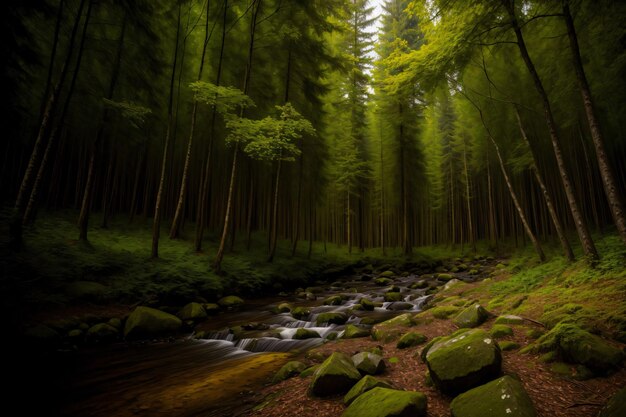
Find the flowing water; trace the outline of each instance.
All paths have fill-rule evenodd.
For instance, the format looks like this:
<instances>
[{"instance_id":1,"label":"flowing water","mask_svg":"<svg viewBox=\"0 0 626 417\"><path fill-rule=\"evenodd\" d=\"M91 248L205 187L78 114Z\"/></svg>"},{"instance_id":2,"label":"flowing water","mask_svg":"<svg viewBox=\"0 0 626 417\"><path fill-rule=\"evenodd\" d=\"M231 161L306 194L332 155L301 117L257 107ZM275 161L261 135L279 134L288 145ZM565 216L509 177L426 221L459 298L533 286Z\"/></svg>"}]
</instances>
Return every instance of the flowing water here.
<instances>
[{"instance_id":1,"label":"flowing water","mask_svg":"<svg viewBox=\"0 0 626 417\"><path fill-rule=\"evenodd\" d=\"M63 366L62 379L55 388L62 416L233 416L246 407L242 400L265 383L293 354L307 350L326 342L330 335L342 336L345 325L317 323L318 314L329 312L341 312L347 314L349 318L346 324L359 324L363 321L378 322L408 312L418 312L429 297L425 293L428 289L409 289L410 285L426 276L409 275L403 278L396 278L393 285L400 288L403 302L384 302L384 295L390 287L378 286L367 276L348 276L330 286L322 283L316 290L316 300L297 299L295 295L278 298L251 300L242 311L222 313L211 317L195 329L195 333L181 339L156 343L130 344L123 343L74 352L58 362ZM272 309L282 302L288 302L292 307L303 306L310 309L311 314L303 320L294 319L290 313L271 313ZM353 310L354 305L364 296L379 305L372 311ZM298 327L316 331L320 337L302 340L293 339ZM322 305L323 300L334 295L342 295L342 305ZM441 285L431 274L426 277L432 285ZM472 280L470 276L457 274L456 279Z\"/></svg>"}]
</instances>

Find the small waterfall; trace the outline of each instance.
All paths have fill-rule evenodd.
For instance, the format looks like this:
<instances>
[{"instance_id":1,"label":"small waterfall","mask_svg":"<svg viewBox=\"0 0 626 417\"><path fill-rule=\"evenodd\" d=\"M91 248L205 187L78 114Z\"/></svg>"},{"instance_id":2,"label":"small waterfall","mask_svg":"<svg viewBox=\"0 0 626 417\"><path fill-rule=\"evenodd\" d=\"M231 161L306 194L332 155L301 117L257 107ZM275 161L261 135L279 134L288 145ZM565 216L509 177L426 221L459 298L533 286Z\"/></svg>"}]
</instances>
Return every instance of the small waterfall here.
<instances>
[{"instance_id":1,"label":"small waterfall","mask_svg":"<svg viewBox=\"0 0 626 417\"><path fill-rule=\"evenodd\" d=\"M299 350L312 348L323 343L323 339L319 338L302 340L282 339L263 337L264 338L252 339L243 339L238 342L237 347L240 349L250 352L286 352L294 350Z\"/></svg>"},{"instance_id":2,"label":"small waterfall","mask_svg":"<svg viewBox=\"0 0 626 417\"><path fill-rule=\"evenodd\" d=\"M231 341L231 343L234 339L234 334L232 334L228 328L212 333L208 333L203 339L218 340Z\"/></svg>"}]
</instances>

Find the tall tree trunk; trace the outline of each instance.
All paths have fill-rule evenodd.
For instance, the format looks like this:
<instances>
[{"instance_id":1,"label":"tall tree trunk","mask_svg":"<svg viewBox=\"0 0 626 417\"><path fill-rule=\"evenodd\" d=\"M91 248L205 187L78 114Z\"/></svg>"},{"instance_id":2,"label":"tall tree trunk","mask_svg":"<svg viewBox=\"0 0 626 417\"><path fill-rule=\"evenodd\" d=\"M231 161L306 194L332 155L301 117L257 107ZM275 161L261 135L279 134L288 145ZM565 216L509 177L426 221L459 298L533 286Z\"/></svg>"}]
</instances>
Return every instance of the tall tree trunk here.
<instances>
[{"instance_id":1,"label":"tall tree trunk","mask_svg":"<svg viewBox=\"0 0 626 417\"><path fill-rule=\"evenodd\" d=\"M352 242L351 213L351 209L350 198L351 200L350 191L350 187L348 187L347 194L347 199L346 222L346 228L347 238L348 250L349 254L351 254L352 248Z\"/></svg>"},{"instance_id":2,"label":"tall tree trunk","mask_svg":"<svg viewBox=\"0 0 626 417\"><path fill-rule=\"evenodd\" d=\"M198 102L194 99L192 110L189 135L181 182L176 208L169 235L170 239L174 239L178 237L180 230L180 225L182 217L187 188L188 178L192 152L193 141L194 137L198 106ZM200 81L202 77L206 53L208 43L210 39L209 22L210 0L206 0L205 34L200 63L198 73L197 80Z\"/></svg>"},{"instance_id":3,"label":"tall tree trunk","mask_svg":"<svg viewBox=\"0 0 626 417\"><path fill-rule=\"evenodd\" d=\"M385 239L385 208L384 177L384 170L383 147L382 122L382 119L379 126L380 136L380 176L381 180L380 199L381 203L380 212L380 243L382 251L383 256L387 255L386 254Z\"/></svg>"},{"instance_id":4,"label":"tall tree trunk","mask_svg":"<svg viewBox=\"0 0 626 417\"><path fill-rule=\"evenodd\" d=\"M476 253L477 250L476 245L476 241L474 233L473 226L471 204L471 195L470 190L471 190L469 174L468 169L465 138L463 138L463 153L464 171L466 182L466 199L467 211L468 231L469 237L473 252Z\"/></svg>"},{"instance_id":5,"label":"tall tree trunk","mask_svg":"<svg viewBox=\"0 0 626 417\"><path fill-rule=\"evenodd\" d=\"M573 64L583 101L584 107L596 153L604 190L606 195L614 222L624 244L626 245L626 214L622 197L617 184L613 170L606 152L604 139L596 112L594 102L584 69L580 53L578 41L572 16L570 12L568 0L563 0L563 13L566 24L569 41L573 59Z\"/></svg>"},{"instance_id":6,"label":"tall tree trunk","mask_svg":"<svg viewBox=\"0 0 626 417\"><path fill-rule=\"evenodd\" d=\"M489 158L487 155L487 166L488 196L489 214L490 234L490 238L495 245L496 251L498 251L498 237L496 227L495 211L493 197L493 190L491 173L490 166Z\"/></svg>"},{"instance_id":7,"label":"tall tree trunk","mask_svg":"<svg viewBox=\"0 0 626 417\"><path fill-rule=\"evenodd\" d=\"M300 226L300 215L301 198L302 186L303 168L304 170L303 162L304 158L303 155L300 155L299 171L298 178L298 188L296 200L296 204L294 216L295 218L294 227L293 242L291 254L292 258L296 254L297 246L299 238Z\"/></svg>"},{"instance_id":8,"label":"tall tree trunk","mask_svg":"<svg viewBox=\"0 0 626 417\"><path fill-rule=\"evenodd\" d=\"M268 262L272 262L275 255L277 240L278 203L279 185L282 162L282 152L280 157L279 155L277 170L273 202L272 225L271 234L270 249L268 258Z\"/></svg>"},{"instance_id":9,"label":"tall tree trunk","mask_svg":"<svg viewBox=\"0 0 626 417\"><path fill-rule=\"evenodd\" d=\"M589 230L587 223L580 210L573 188L565 162L562 151L560 142L549 99L538 73L530 57L523 37L522 32L515 15L514 0L503 0L504 5L510 17L512 26L516 35L517 44L525 64L534 82L535 87L541 98L544 110L545 117L563 186L565 191L571 213L585 254L589 257L592 262L596 261L599 257Z\"/></svg>"},{"instance_id":10,"label":"tall tree trunk","mask_svg":"<svg viewBox=\"0 0 626 417\"><path fill-rule=\"evenodd\" d=\"M565 233L547 188L536 163L536 156L532 148L526 132L522 123L517 105L515 108L518 124L522 138L531 153L532 159L531 169L541 191L545 201L552 221L556 231L566 258L570 261L574 261L575 257L573 251Z\"/></svg>"},{"instance_id":11,"label":"tall tree trunk","mask_svg":"<svg viewBox=\"0 0 626 417\"><path fill-rule=\"evenodd\" d=\"M164 144L160 178L155 205L152 234L152 241L151 258L158 258L158 246L159 244L162 202L164 191L166 177L167 161L170 143L173 120L173 109L175 77L178 58L179 46L180 26L182 1L178 1L178 7L177 28L175 40L174 56L172 66L172 72L170 80L168 106L168 117Z\"/></svg>"}]
</instances>

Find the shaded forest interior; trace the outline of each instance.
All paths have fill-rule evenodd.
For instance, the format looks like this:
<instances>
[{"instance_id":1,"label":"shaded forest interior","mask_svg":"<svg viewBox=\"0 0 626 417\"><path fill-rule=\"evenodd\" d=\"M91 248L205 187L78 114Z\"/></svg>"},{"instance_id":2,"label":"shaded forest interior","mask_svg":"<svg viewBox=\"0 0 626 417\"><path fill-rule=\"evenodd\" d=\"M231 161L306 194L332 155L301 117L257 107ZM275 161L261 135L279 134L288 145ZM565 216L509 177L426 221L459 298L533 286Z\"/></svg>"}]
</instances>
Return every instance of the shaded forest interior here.
<instances>
[{"instance_id":1,"label":"shaded forest interior","mask_svg":"<svg viewBox=\"0 0 626 417\"><path fill-rule=\"evenodd\" d=\"M310 255L315 242L343 245L348 252L377 248L410 254L414 247L430 245L475 248L478 240L494 251L504 244L533 245L541 261L545 258L542 243L558 240L566 257L574 259L573 245L593 260L599 257L593 241L601 233L617 233L626 243L626 224L623 198L626 180L626 141L624 137L626 49L625 3L610 1L471 1L384 1L380 17L368 0L209 0L120 2L87 0L5 1L2 14L4 70L3 77L5 127L0 180L13 245L20 247L23 233L54 212L77 218L76 239L88 242L94 229L133 223L152 228L152 245L144 251L156 258L163 238L186 240L190 250L201 252L211 242L207 263L217 272L233 247L250 248L251 242L266 245L268 261L273 261L278 243L288 248L282 256Z\"/></svg>"}]
</instances>

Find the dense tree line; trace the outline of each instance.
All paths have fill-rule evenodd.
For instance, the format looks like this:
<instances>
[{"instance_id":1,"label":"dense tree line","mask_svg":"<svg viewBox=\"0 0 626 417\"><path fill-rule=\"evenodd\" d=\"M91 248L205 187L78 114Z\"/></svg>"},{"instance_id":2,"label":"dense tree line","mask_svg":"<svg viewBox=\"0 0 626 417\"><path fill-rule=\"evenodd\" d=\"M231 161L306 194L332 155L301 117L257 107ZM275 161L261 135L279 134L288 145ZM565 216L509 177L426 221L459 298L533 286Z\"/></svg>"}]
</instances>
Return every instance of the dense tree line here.
<instances>
[{"instance_id":1,"label":"dense tree line","mask_svg":"<svg viewBox=\"0 0 626 417\"><path fill-rule=\"evenodd\" d=\"M485 239L496 249L503 238L533 245L543 260L542 241L559 239L566 257L573 260L572 245L576 237L588 258L598 258L592 234L614 228L626 244L626 224L623 198L626 180L624 133L626 53L625 5L614 1L386 0L380 18L368 0L195 0L159 1L30 0L3 4L4 49L3 112L7 119L0 180L4 202L13 206L11 231L15 244L19 246L22 227L35 227L39 210L74 209L77 214L77 238L88 241L90 227L108 227L111 216L153 224L152 257L158 257L159 237L188 239L193 250L202 251L206 238L219 244L210 261L218 270L223 256L237 244L250 248L252 234L261 231L268 236L268 261L274 258L278 240L290 239L291 253L311 253L313 240L345 244L348 251L373 247L400 247L408 255L415 246L434 244L470 245Z\"/></svg>"}]
</instances>

